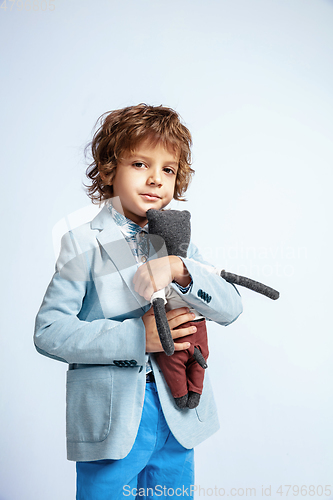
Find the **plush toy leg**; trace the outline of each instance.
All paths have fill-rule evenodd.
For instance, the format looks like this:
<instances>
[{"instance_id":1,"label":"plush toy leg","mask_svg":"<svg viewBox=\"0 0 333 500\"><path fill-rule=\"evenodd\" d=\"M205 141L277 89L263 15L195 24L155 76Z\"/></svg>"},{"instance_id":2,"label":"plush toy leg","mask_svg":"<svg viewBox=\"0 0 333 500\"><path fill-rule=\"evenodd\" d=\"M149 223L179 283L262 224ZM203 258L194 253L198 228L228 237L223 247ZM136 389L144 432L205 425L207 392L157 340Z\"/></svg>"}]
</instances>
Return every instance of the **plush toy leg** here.
<instances>
[{"instance_id":1,"label":"plush toy leg","mask_svg":"<svg viewBox=\"0 0 333 500\"><path fill-rule=\"evenodd\" d=\"M199 404L201 395L192 391L189 391L189 393L179 398L174 398L176 404L180 409L184 409L187 408L192 409L196 408Z\"/></svg>"},{"instance_id":2,"label":"plush toy leg","mask_svg":"<svg viewBox=\"0 0 333 500\"><path fill-rule=\"evenodd\" d=\"M201 395L198 393L191 391L189 391L188 396L187 406L189 409L193 409L196 408L199 404Z\"/></svg>"},{"instance_id":3,"label":"plush toy leg","mask_svg":"<svg viewBox=\"0 0 333 500\"><path fill-rule=\"evenodd\" d=\"M207 366L206 361L209 355L207 339L206 322L187 322L177 328L183 328L195 325L197 328L197 332L182 338L182 341L188 341L198 346L182 351L175 351L174 356L168 357L162 352L153 354L162 372L177 406L181 409L188 408L195 408L199 403L203 385L204 371L201 365L204 364ZM199 363L194 359L193 350L195 350Z\"/></svg>"},{"instance_id":4,"label":"plush toy leg","mask_svg":"<svg viewBox=\"0 0 333 500\"><path fill-rule=\"evenodd\" d=\"M204 376L204 370L193 358L187 368L186 375L187 373L188 394L188 398L186 406L191 409L196 408L199 404L202 391Z\"/></svg>"},{"instance_id":5,"label":"plush toy leg","mask_svg":"<svg viewBox=\"0 0 333 500\"><path fill-rule=\"evenodd\" d=\"M181 409L185 409L187 407L188 399L189 394L187 392L187 394L183 396L178 398L174 398L176 405Z\"/></svg>"},{"instance_id":6,"label":"plush toy leg","mask_svg":"<svg viewBox=\"0 0 333 500\"><path fill-rule=\"evenodd\" d=\"M154 353L154 357L162 372L165 380L178 407L182 408L186 407L188 391L186 372L186 366L191 356L188 350L176 351L173 356L169 357L163 352Z\"/></svg>"},{"instance_id":7,"label":"plush toy leg","mask_svg":"<svg viewBox=\"0 0 333 500\"><path fill-rule=\"evenodd\" d=\"M194 341L198 344L194 348L193 356L192 360L188 363L187 370L188 398L187 407L191 409L196 408L199 404L203 386L204 376L204 369L208 368L207 361L209 354L207 334L206 321L194 322L197 328L196 334L197 338Z\"/></svg>"},{"instance_id":8,"label":"plush toy leg","mask_svg":"<svg viewBox=\"0 0 333 500\"><path fill-rule=\"evenodd\" d=\"M189 391L187 399L185 406L191 409L195 408L199 405L200 399L201 394L198 393L193 391ZM206 369L208 366L205 359L200 350L196 347L194 347L194 352L193 357L198 364L199 364L201 368ZM177 401L176 402L178 405Z\"/></svg>"}]
</instances>

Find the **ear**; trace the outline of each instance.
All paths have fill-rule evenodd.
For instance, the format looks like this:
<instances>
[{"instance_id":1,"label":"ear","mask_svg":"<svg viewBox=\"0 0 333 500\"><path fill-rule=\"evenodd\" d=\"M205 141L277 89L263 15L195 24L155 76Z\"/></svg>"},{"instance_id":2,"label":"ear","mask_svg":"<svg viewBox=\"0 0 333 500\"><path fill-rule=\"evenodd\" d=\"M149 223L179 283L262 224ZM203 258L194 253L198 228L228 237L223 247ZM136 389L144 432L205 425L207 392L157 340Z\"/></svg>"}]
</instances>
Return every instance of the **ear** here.
<instances>
[{"instance_id":1,"label":"ear","mask_svg":"<svg viewBox=\"0 0 333 500\"><path fill-rule=\"evenodd\" d=\"M109 176L99 171L99 174L102 180L105 185L110 185L109 182Z\"/></svg>"},{"instance_id":2,"label":"ear","mask_svg":"<svg viewBox=\"0 0 333 500\"><path fill-rule=\"evenodd\" d=\"M113 181L115 176L116 171L114 168L111 173L107 174L103 173L104 172L99 171L99 174L105 186L111 186L113 185Z\"/></svg>"}]
</instances>

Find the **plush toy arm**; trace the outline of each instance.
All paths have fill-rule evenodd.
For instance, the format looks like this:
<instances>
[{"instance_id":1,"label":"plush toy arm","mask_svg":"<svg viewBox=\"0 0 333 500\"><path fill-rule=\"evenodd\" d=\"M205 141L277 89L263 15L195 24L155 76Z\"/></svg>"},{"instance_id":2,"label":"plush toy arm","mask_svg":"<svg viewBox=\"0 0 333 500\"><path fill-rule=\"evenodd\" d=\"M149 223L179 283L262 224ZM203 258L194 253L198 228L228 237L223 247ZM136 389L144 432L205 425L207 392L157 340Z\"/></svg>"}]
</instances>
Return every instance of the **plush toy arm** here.
<instances>
[{"instance_id":1,"label":"plush toy arm","mask_svg":"<svg viewBox=\"0 0 333 500\"><path fill-rule=\"evenodd\" d=\"M165 306L166 301L165 296L165 290L163 289L156 292L152 295L151 302L153 306L156 324L162 346L165 353L169 356L174 353L174 343L166 315Z\"/></svg>"},{"instance_id":2,"label":"plush toy arm","mask_svg":"<svg viewBox=\"0 0 333 500\"><path fill-rule=\"evenodd\" d=\"M220 272L220 276L230 283L238 285L243 286L256 292L264 295L274 300L279 299L279 292L272 288L268 286L256 281L243 276L241 276L231 273L230 273L223 270Z\"/></svg>"},{"instance_id":3,"label":"plush toy arm","mask_svg":"<svg viewBox=\"0 0 333 500\"><path fill-rule=\"evenodd\" d=\"M206 369L208 366L204 358L204 357L201 352L197 347L194 347L194 351L193 356L194 358L200 366L204 369Z\"/></svg>"}]
</instances>

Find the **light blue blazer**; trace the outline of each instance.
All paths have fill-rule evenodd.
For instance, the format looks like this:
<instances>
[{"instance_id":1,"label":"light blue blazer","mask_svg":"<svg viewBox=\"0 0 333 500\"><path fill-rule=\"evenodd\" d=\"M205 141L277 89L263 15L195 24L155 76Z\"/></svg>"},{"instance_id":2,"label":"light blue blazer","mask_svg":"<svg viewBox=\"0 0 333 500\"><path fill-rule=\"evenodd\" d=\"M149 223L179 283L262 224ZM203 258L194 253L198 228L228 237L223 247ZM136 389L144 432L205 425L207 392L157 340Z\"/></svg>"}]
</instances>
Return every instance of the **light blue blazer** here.
<instances>
[{"instance_id":1,"label":"light blue blazer","mask_svg":"<svg viewBox=\"0 0 333 500\"><path fill-rule=\"evenodd\" d=\"M121 459L129 453L135 440L141 416L145 392L145 327L141 318L151 305L134 291L133 280L137 265L130 249L119 228L105 206L93 220L71 231L64 236L54 275L48 288L36 319L34 339L36 349L43 355L68 363L66 406L67 452L68 460L85 461L104 459ZM240 295L235 287L216 275L209 273L195 246L191 243L188 252L188 257L183 260L194 282L190 291L183 295L186 301L208 319L225 326L235 320L242 311ZM179 410L152 354L151 361L161 405L168 424L176 439L186 448L192 448L217 431L219 427L217 413L209 380L206 372L203 392L199 406L195 409Z\"/></svg>"}]
</instances>

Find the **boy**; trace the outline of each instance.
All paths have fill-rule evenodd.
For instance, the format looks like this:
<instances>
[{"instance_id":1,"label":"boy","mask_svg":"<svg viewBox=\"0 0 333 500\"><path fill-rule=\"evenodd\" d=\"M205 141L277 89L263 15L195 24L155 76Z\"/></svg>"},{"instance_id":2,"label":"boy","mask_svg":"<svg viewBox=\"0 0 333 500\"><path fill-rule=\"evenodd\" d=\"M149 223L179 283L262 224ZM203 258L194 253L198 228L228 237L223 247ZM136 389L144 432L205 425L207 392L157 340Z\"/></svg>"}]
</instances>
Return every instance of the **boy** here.
<instances>
[{"instance_id":1,"label":"boy","mask_svg":"<svg viewBox=\"0 0 333 500\"><path fill-rule=\"evenodd\" d=\"M189 308L194 308L208 319L226 325L235 320L242 311L240 296L234 287L209 271L194 245L190 244L187 259L171 256L150 260L148 268L145 255L146 211L151 208L162 209L174 198L180 200L188 185L193 171L190 166L191 135L175 111L161 106L155 107L142 104L111 112L101 117L101 125L92 142L93 161L86 173L92 182L87 191L93 201L107 202L93 221L65 234L55 272L36 319L35 344L39 353L68 363L66 422L68 459L77 461L77 500L103 500L129 497L150 498L167 496L192 497L194 480L193 447L218 430L216 410L207 374L199 406L195 409L178 410L152 354L162 350L149 300L153 292L170 285L184 298L189 306L168 311L167 316L173 338L177 338L175 350L189 349L189 342L182 343L181 338L194 332L194 327L179 327L194 318Z\"/></svg>"}]
</instances>

